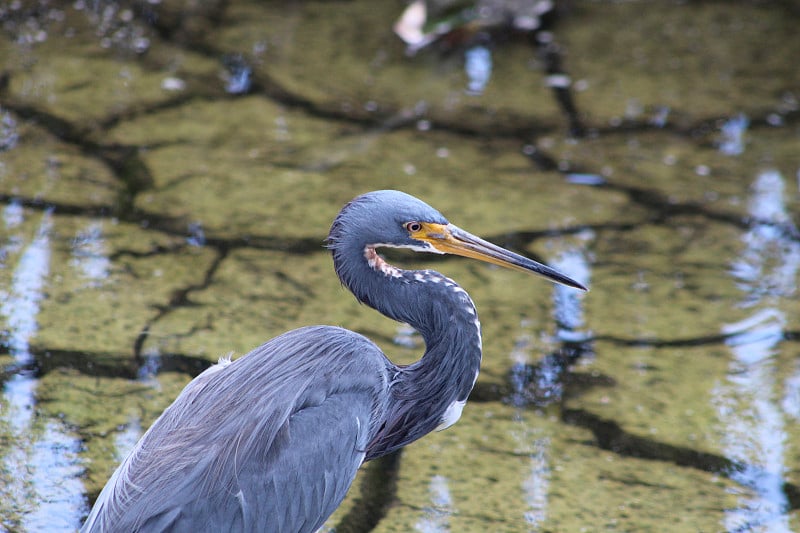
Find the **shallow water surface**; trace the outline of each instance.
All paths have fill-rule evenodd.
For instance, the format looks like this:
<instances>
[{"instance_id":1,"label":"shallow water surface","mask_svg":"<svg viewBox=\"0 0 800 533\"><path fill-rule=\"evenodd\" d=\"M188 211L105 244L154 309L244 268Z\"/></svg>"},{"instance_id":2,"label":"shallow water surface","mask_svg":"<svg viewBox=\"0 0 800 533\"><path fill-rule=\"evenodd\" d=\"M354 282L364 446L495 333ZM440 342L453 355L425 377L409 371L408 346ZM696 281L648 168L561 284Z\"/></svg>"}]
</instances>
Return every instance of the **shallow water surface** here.
<instances>
[{"instance_id":1,"label":"shallow water surface","mask_svg":"<svg viewBox=\"0 0 800 533\"><path fill-rule=\"evenodd\" d=\"M319 322L345 326L373 338L398 364L414 361L424 349L416 333L356 303L337 281L322 240L342 203L369 189L398 188L422 198L465 229L561 269L592 288L584 294L521 274L463 260L387 251L387 259L406 268L435 268L456 280L471 294L480 313L484 345L483 370L459 423L363 467L347 498L324 528L337 531L800 531L800 329L797 285L800 266L800 91L798 8L789 2L571 2L561 5L536 42L505 27L468 44L437 45L410 55L391 28L406 6L403 2L129 2L1 2L0 148L0 531L76 531L117 463L190 379L228 353L238 356L285 330ZM554 50L564 72L551 70Z\"/></svg>"}]
</instances>

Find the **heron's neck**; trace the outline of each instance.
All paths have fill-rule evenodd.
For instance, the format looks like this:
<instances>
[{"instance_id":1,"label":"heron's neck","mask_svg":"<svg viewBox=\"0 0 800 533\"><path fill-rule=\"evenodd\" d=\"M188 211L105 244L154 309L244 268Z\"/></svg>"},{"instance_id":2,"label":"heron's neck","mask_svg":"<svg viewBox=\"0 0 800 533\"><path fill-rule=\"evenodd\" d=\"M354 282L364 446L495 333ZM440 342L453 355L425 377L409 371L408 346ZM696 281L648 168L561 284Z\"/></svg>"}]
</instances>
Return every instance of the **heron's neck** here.
<instances>
[{"instance_id":1,"label":"heron's neck","mask_svg":"<svg viewBox=\"0 0 800 533\"><path fill-rule=\"evenodd\" d=\"M408 324L417 330L425 340L426 350L422 358L412 365L397 368L392 390L392 404L387 427L368 450L367 458L379 456L405 445L439 427L445 427L455 422L477 378L481 359L481 343L480 326L474 304L467 293L453 281L437 272L429 270L413 271L401 270L383 261L371 246L364 249L364 260L360 266L335 264L341 279L359 300L395 320Z\"/></svg>"}]
</instances>

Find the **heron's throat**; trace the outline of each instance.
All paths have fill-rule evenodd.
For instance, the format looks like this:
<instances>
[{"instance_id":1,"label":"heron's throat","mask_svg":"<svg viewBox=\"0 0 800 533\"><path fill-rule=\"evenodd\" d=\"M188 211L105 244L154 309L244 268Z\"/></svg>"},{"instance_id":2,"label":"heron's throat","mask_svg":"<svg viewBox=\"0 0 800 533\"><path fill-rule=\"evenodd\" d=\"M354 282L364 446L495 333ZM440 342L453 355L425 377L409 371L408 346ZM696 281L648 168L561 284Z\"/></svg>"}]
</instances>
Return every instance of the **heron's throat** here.
<instances>
[{"instance_id":1,"label":"heron's throat","mask_svg":"<svg viewBox=\"0 0 800 533\"><path fill-rule=\"evenodd\" d=\"M386 262L378 253L374 245L367 245L364 250L364 256L370 268L387 276L398 278L402 277L402 270Z\"/></svg>"}]
</instances>

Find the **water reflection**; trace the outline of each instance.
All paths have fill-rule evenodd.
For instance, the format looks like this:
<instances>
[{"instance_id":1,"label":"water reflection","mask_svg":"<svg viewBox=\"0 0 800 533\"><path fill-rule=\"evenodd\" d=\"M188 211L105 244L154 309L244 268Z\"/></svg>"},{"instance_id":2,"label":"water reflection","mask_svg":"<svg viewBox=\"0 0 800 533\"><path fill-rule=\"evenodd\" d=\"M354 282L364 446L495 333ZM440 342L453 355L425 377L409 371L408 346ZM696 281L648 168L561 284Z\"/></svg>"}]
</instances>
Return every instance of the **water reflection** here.
<instances>
[{"instance_id":1,"label":"water reflection","mask_svg":"<svg viewBox=\"0 0 800 533\"><path fill-rule=\"evenodd\" d=\"M595 186L606 184L606 179L599 174L583 173L567 173L565 176L567 182L578 185Z\"/></svg>"},{"instance_id":2,"label":"water reflection","mask_svg":"<svg viewBox=\"0 0 800 533\"><path fill-rule=\"evenodd\" d=\"M550 471L549 456L550 440L536 424L527 423L525 406L530 403L529 383L531 376L529 361L535 344L530 322L525 319L521 324L522 331L515 340L515 346L510 355L513 362L510 381L512 389L510 402L518 407L514 415L514 428L511 435L515 453L529 457L528 475L522 482L521 486L528 509L524 515L525 521L536 528L546 521L549 489ZM549 372L545 365L539 377L550 384L549 390L557 383L560 372ZM535 383L535 387L538 391L541 383Z\"/></svg>"},{"instance_id":3,"label":"water reflection","mask_svg":"<svg viewBox=\"0 0 800 533\"><path fill-rule=\"evenodd\" d=\"M478 96L482 94L491 77L492 69L492 60L491 51L485 46L480 45L469 48L465 52L465 69L468 79L468 84L466 92L471 95Z\"/></svg>"},{"instance_id":4,"label":"water reflection","mask_svg":"<svg viewBox=\"0 0 800 533\"><path fill-rule=\"evenodd\" d=\"M115 455L118 462L122 462L133 449L143 433L141 425L141 421L138 416L131 414L126 425L116 434L114 441L116 450Z\"/></svg>"},{"instance_id":5,"label":"water reflection","mask_svg":"<svg viewBox=\"0 0 800 533\"><path fill-rule=\"evenodd\" d=\"M783 177L777 171L768 171L759 175L754 185L748 208L752 221L751 228L742 236L745 247L740 256L732 265L732 273L744 295L741 305L746 307L774 303L766 300L793 295L795 290L796 276L800 259L800 246L795 237L800 235L785 207Z\"/></svg>"},{"instance_id":6,"label":"water reflection","mask_svg":"<svg viewBox=\"0 0 800 533\"><path fill-rule=\"evenodd\" d=\"M556 338L562 342L584 342L591 336L590 332L582 330L584 323L582 304L583 293L562 285L554 285L553 301L554 305L554 316L557 325ZM586 250L571 248L559 255L553 263L553 267L562 272L569 272L571 277L588 287L590 283L591 272ZM592 237L586 236L585 241Z\"/></svg>"},{"instance_id":7,"label":"water reflection","mask_svg":"<svg viewBox=\"0 0 800 533\"><path fill-rule=\"evenodd\" d=\"M156 346L152 346L143 351L142 356L142 361L137 371L137 380L147 384L158 391L160 386L157 377L162 365L162 360L160 351Z\"/></svg>"},{"instance_id":8,"label":"water reflection","mask_svg":"<svg viewBox=\"0 0 800 533\"><path fill-rule=\"evenodd\" d=\"M744 135L749 125L749 120L747 116L743 114L739 114L730 119L723 124L721 128L721 132L722 138L719 147L720 152L727 155L739 155L744 152Z\"/></svg>"},{"instance_id":9,"label":"water reflection","mask_svg":"<svg viewBox=\"0 0 800 533\"><path fill-rule=\"evenodd\" d=\"M4 342L18 369L4 385L3 396L4 418L9 421L8 434L4 436L13 444L3 459L5 487L0 489L6 510L11 512L14 518L6 519L4 524L13 527L20 522L24 529L31 531L75 530L85 512L81 479L82 469L78 456L80 441L55 421L47 421L42 428L34 417L38 381L33 368L35 360L30 350L30 341L38 330L37 316L50 269L52 213L45 211L34 239L22 252L0 311L5 323L5 335ZM7 229L18 228L24 221L24 212L12 203L4 211L4 221Z\"/></svg>"},{"instance_id":10,"label":"water reflection","mask_svg":"<svg viewBox=\"0 0 800 533\"><path fill-rule=\"evenodd\" d=\"M794 372L786 380L784 384L784 396L781 403L782 408L786 414L800 422L800 360L794 365Z\"/></svg>"},{"instance_id":11,"label":"water reflection","mask_svg":"<svg viewBox=\"0 0 800 533\"><path fill-rule=\"evenodd\" d=\"M196 221L189 224L188 229L189 234L186 240L189 245L196 247L203 247L206 243L206 239L205 234L202 223L200 221Z\"/></svg>"},{"instance_id":12,"label":"water reflection","mask_svg":"<svg viewBox=\"0 0 800 533\"><path fill-rule=\"evenodd\" d=\"M19 139L19 135L16 122L11 115L0 108L0 152L9 150L15 147Z\"/></svg>"},{"instance_id":13,"label":"water reflection","mask_svg":"<svg viewBox=\"0 0 800 533\"><path fill-rule=\"evenodd\" d=\"M81 444L77 436L66 431L59 422L47 422L43 432L33 444L33 449L28 460L29 464L28 475L35 492L35 498L39 505L26 515L23 523L26 530L30 532L47 531L74 531L88 510L85 503L83 485L81 479L83 469L79 455Z\"/></svg>"},{"instance_id":14,"label":"water reflection","mask_svg":"<svg viewBox=\"0 0 800 533\"><path fill-rule=\"evenodd\" d=\"M50 232L52 225L51 214L47 211L44 215L35 238L22 254L12 279L12 284L0 308L0 313L5 319L5 337L4 342L15 361L20 367L31 365L34 361L29 342L38 329L37 317L50 262ZM6 395L12 414L12 428L16 431L27 425L31 417L31 406L34 402L32 396L14 394L10 392L18 388L32 391L35 387L35 379L32 371L24 371L14 375L6 385Z\"/></svg>"},{"instance_id":15,"label":"water reflection","mask_svg":"<svg viewBox=\"0 0 800 533\"><path fill-rule=\"evenodd\" d=\"M523 482L522 486L528 510L524 515L526 522L535 528L542 527L547 517L547 508L551 471L549 454L550 448L550 439L546 437L534 437L531 441L529 453L530 457L530 466L529 475Z\"/></svg>"},{"instance_id":16,"label":"water reflection","mask_svg":"<svg viewBox=\"0 0 800 533\"><path fill-rule=\"evenodd\" d=\"M787 440L784 417L791 414L792 404L791 393L779 404L780 388L775 359L778 344L783 340L786 321L785 313L780 309L781 299L792 294L797 273L800 268L800 244L790 236L798 235L785 208L783 179L777 171L767 171L760 174L755 181L748 208L752 223L742 239L745 246L738 259L733 262L731 272L744 295L740 307L755 309L749 317L722 327L732 356L726 381L715 386L713 401L724 429L723 444L726 456L733 460L749 466L731 474L732 478L748 489L740 494L738 507L726 511L724 522L727 531L790 531L787 494L783 491ZM795 376L788 379L789 383L799 381ZM785 411L781 408L788 403L790 409Z\"/></svg>"},{"instance_id":17,"label":"water reflection","mask_svg":"<svg viewBox=\"0 0 800 533\"><path fill-rule=\"evenodd\" d=\"M544 405L560 400L563 390L563 376L569 366L592 352L590 332L585 331L581 293L560 285L554 285L553 300L553 315L556 325L555 335L549 336L542 332L537 335L532 330L530 322L525 320L521 323L521 333L516 337L514 349L510 355L512 362L510 381L512 389L510 402L518 407L514 416L515 426L511 436L515 446L515 453L529 457L528 473L521 485L527 507L523 519L534 529L540 529L547 519L548 501L551 471L551 439L540 425L526 421L526 407L532 403ZM586 234L582 240L580 247L572 247L565 250L550 263L558 270L566 272L577 281L588 287L591 275L588 253L585 247L593 236ZM531 366L530 358L537 347L536 339L548 339L548 343L555 346L537 365Z\"/></svg>"},{"instance_id":18,"label":"water reflection","mask_svg":"<svg viewBox=\"0 0 800 533\"><path fill-rule=\"evenodd\" d=\"M584 329L582 301L584 294L561 285L554 285L553 302L553 315L556 325L555 333L551 336L542 331L538 335L524 331L527 327L525 320L521 324L523 331L515 340L515 349L511 352L512 365L510 373L512 391L509 402L521 407L531 403L545 405L561 399L563 391L563 377L569 366L592 355L594 350L591 339L591 332ZM567 249L551 262L552 266L561 272L568 272L572 278L587 286L590 281L590 270L588 254L585 249L576 247ZM533 350L548 354L533 366L530 360L530 354ZM585 246L593 235L585 234L581 246ZM543 339L542 344L537 346L536 339Z\"/></svg>"},{"instance_id":19,"label":"water reflection","mask_svg":"<svg viewBox=\"0 0 800 533\"><path fill-rule=\"evenodd\" d=\"M87 281L86 287L99 288L108 277L110 268L110 261L107 255L105 242L103 234L101 221L93 221L83 230L77 234L72 243L72 258L71 263Z\"/></svg>"},{"instance_id":20,"label":"water reflection","mask_svg":"<svg viewBox=\"0 0 800 533\"><path fill-rule=\"evenodd\" d=\"M223 63L226 67L225 80L225 91L231 94L245 94L250 90L252 82L252 68L241 54L237 54L223 58Z\"/></svg>"},{"instance_id":21,"label":"water reflection","mask_svg":"<svg viewBox=\"0 0 800 533\"><path fill-rule=\"evenodd\" d=\"M3 220L7 230L11 230L16 228L21 225L24 219L22 204L17 200L13 200L7 204L3 210ZM5 267L6 259L9 255L16 253L21 249L23 241L21 234L12 234L7 237L7 241L0 245L0 267Z\"/></svg>"},{"instance_id":22,"label":"water reflection","mask_svg":"<svg viewBox=\"0 0 800 533\"><path fill-rule=\"evenodd\" d=\"M399 346L409 349L417 349L424 348L424 341L419 333L413 328L405 324L399 324L396 328L396 332L393 338L393 343Z\"/></svg>"},{"instance_id":23,"label":"water reflection","mask_svg":"<svg viewBox=\"0 0 800 533\"><path fill-rule=\"evenodd\" d=\"M426 508L424 515L415 525L415 530L425 533L437 533L450 531L449 520L454 511L450 492L448 479L440 475L434 475L431 479L429 485L429 491L431 502L431 506Z\"/></svg>"},{"instance_id":24,"label":"water reflection","mask_svg":"<svg viewBox=\"0 0 800 533\"><path fill-rule=\"evenodd\" d=\"M72 5L75 10L84 12L92 25L95 29L95 33L100 39L99 43L101 47L106 48L116 47L122 50L127 50L140 54L146 52L150 47L149 27L137 20L132 9L107 0L96 0L90 1L78 0Z\"/></svg>"}]
</instances>

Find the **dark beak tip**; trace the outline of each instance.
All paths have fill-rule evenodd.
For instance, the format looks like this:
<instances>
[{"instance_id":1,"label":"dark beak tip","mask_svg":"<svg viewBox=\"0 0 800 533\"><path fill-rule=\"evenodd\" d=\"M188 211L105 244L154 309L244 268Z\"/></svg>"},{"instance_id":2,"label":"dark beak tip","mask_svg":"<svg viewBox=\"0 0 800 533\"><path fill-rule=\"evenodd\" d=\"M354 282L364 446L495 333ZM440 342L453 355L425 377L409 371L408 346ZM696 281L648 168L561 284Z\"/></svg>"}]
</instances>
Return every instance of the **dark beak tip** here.
<instances>
[{"instance_id":1,"label":"dark beak tip","mask_svg":"<svg viewBox=\"0 0 800 533\"><path fill-rule=\"evenodd\" d=\"M574 284L574 288L578 289L584 292L589 292L589 288L583 284L579 282L573 280Z\"/></svg>"},{"instance_id":2,"label":"dark beak tip","mask_svg":"<svg viewBox=\"0 0 800 533\"><path fill-rule=\"evenodd\" d=\"M570 282L566 283L561 282L561 284L565 285L565 286L579 290L585 292L589 292L589 288L580 283L573 280L570 280Z\"/></svg>"}]
</instances>

